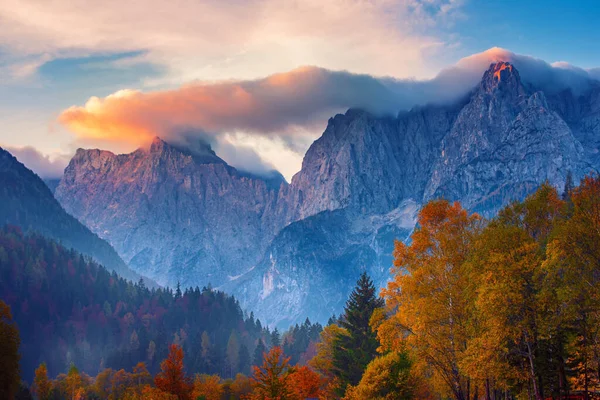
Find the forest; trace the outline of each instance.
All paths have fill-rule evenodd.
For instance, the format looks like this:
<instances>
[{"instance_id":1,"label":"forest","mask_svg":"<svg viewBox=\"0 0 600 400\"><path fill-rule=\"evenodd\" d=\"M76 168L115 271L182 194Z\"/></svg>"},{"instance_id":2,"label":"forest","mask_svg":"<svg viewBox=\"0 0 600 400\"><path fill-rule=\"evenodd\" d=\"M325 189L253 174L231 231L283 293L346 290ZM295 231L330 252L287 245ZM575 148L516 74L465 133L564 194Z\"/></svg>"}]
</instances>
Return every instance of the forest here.
<instances>
[{"instance_id":1,"label":"forest","mask_svg":"<svg viewBox=\"0 0 600 400\"><path fill-rule=\"evenodd\" d=\"M147 289L141 281L132 285L89 260L36 234L24 235L18 228L7 227L0 234L0 328L1 398L70 399L285 400L322 399L362 400L445 399L464 400L600 398L600 177L588 176L575 188L570 178L562 192L545 183L522 202L512 202L489 221L448 200L433 200L420 209L417 224L408 243L396 242L390 279L386 287L378 290L365 272L360 278L341 316L331 318L325 328L308 321L283 333L272 331L242 311L235 299L213 289Z\"/></svg>"}]
</instances>

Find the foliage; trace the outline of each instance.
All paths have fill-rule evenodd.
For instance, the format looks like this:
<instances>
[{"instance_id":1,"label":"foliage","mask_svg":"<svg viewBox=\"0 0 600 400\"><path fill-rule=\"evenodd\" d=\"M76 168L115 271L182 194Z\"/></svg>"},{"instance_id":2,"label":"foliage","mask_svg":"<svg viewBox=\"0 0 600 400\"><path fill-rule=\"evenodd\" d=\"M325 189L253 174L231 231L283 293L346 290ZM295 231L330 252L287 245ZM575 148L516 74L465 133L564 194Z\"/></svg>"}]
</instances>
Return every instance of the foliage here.
<instances>
[{"instance_id":1,"label":"foliage","mask_svg":"<svg viewBox=\"0 0 600 400\"><path fill-rule=\"evenodd\" d=\"M185 373L183 362L184 354L182 348L175 344L171 344L168 357L161 364L161 371L154 379L156 387L163 391L175 395L180 400L190 400L193 388L191 380Z\"/></svg>"},{"instance_id":2,"label":"foliage","mask_svg":"<svg viewBox=\"0 0 600 400\"><path fill-rule=\"evenodd\" d=\"M221 373L226 368L228 339L234 331L241 352L243 344L251 355L259 339L264 340L271 335L269 330L263 328L258 320L245 317L236 299L221 292L206 288L186 289L177 301L171 289L148 289L143 281L134 284L122 279L72 250L68 250L50 240L35 234L24 235L19 228L9 226L0 230L0 296L12 308L14 319L21 332L21 364L24 379L32 382L34 370L41 360L46 363L49 374L53 376L68 369L72 362L81 370L93 375L106 368L131 370L138 362L145 362L149 371L156 374L161 359L166 358L171 342L177 342L190 357L185 360L189 373ZM243 370L241 365L231 371L231 377Z\"/></svg>"},{"instance_id":3,"label":"foliage","mask_svg":"<svg viewBox=\"0 0 600 400\"><path fill-rule=\"evenodd\" d=\"M291 400L293 395L288 381L290 369L289 358L284 356L281 347L274 347L265 355L262 367L254 366L252 380L253 391L250 398L252 400Z\"/></svg>"},{"instance_id":4,"label":"foliage","mask_svg":"<svg viewBox=\"0 0 600 400\"><path fill-rule=\"evenodd\" d=\"M48 376L47 368L45 363L42 363L35 371L34 387L34 391L36 395L39 400L49 400L52 388L52 386Z\"/></svg>"},{"instance_id":5,"label":"foliage","mask_svg":"<svg viewBox=\"0 0 600 400\"><path fill-rule=\"evenodd\" d=\"M220 400L223 394L224 390L223 386L220 383L220 376L216 375L197 374L194 380L193 389L193 394L192 399L215 400Z\"/></svg>"},{"instance_id":6,"label":"foliage","mask_svg":"<svg viewBox=\"0 0 600 400\"><path fill-rule=\"evenodd\" d=\"M361 400L365 399L378 400L409 400L413 398L413 392L415 385L414 379L411 375L411 363L405 353L390 352L388 354L375 358L367 367L358 385L348 387L344 400Z\"/></svg>"},{"instance_id":7,"label":"foliage","mask_svg":"<svg viewBox=\"0 0 600 400\"><path fill-rule=\"evenodd\" d=\"M470 282L464 267L472 240L479 231L480 221L478 216L469 214L457 203L451 204L443 199L426 204L419 213L418 226L411 237L411 245L396 241L394 268L394 279L383 292L391 317L380 325L379 331L380 341L389 345L386 350L403 351L404 341L415 354L415 359L429 368L436 384L445 387L457 399L470 399L470 379L459 371L459 362L466 349L471 334L468 323L472 310L472 300L466 290Z\"/></svg>"}]
</instances>

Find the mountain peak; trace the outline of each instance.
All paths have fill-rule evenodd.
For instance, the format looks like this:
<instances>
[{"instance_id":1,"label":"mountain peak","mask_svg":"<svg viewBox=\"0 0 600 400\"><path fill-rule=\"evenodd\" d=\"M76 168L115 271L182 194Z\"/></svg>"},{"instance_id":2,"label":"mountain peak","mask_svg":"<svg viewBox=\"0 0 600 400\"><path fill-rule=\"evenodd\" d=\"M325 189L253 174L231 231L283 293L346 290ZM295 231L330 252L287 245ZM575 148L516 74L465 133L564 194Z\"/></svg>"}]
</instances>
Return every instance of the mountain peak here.
<instances>
[{"instance_id":1,"label":"mountain peak","mask_svg":"<svg viewBox=\"0 0 600 400\"><path fill-rule=\"evenodd\" d=\"M164 148L166 144L159 136L155 136L152 140L149 151L152 153L161 152Z\"/></svg>"},{"instance_id":2,"label":"mountain peak","mask_svg":"<svg viewBox=\"0 0 600 400\"><path fill-rule=\"evenodd\" d=\"M484 91L488 93L498 90L512 93L518 96L524 93L523 87L519 73L515 66L509 62L502 61L491 64L487 71L484 73L481 85Z\"/></svg>"},{"instance_id":3,"label":"mountain peak","mask_svg":"<svg viewBox=\"0 0 600 400\"><path fill-rule=\"evenodd\" d=\"M503 61L491 65L489 69L493 69L493 76L496 81L499 82L503 80L504 77L505 81L513 72L513 65L508 62L503 62Z\"/></svg>"}]
</instances>

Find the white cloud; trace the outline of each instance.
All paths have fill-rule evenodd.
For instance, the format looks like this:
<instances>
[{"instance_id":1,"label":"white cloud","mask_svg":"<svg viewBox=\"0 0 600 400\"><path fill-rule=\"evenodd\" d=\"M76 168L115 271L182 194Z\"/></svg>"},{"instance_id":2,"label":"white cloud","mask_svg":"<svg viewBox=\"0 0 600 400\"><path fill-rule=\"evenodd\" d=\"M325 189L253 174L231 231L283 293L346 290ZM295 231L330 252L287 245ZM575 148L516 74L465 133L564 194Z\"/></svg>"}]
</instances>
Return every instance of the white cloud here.
<instances>
[{"instance_id":1,"label":"white cloud","mask_svg":"<svg viewBox=\"0 0 600 400\"><path fill-rule=\"evenodd\" d=\"M20 147L4 146L5 151L6 150L16 157L18 161L22 163L42 178L57 178L62 177L65 168L70 160L71 156L66 154L58 153L50 155L46 155L31 146Z\"/></svg>"},{"instance_id":2,"label":"white cloud","mask_svg":"<svg viewBox=\"0 0 600 400\"><path fill-rule=\"evenodd\" d=\"M137 146L150 141L156 134L169 141L183 142L194 136L207 137L232 165L255 171L275 166L289 179L300 167L301 157L311 143L325 127L327 118L352 107L365 109L374 113L392 115L417 105L452 102L462 97L475 87L490 64L499 61L512 61L517 68L523 80L547 91L555 91L570 88L577 92L588 86L593 73L564 63L549 64L542 60L516 54L500 48L493 48L484 52L467 57L428 80L381 78L313 67L305 67L255 80L230 81L192 84L177 89L147 92L122 90L104 98L93 97L83 106L74 106L61 113L60 121L82 140L91 143L109 143ZM256 162L259 155L263 163Z\"/></svg>"},{"instance_id":3,"label":"white cloud","mask_svg":"<svg viewBox=\"0 0 600 400\"><path fill-rule=\"evenodd\" d=\"M250 79L308 64L336 70L351 68L354 72L399 76L427 76L433 73L424 62L424 55L443 44L438 34L438 25L446 24L458 13L460 2L453 0L328 0L254 0L162 1L158 0L136 1L107 0L101 1L71 0L4 0L0 5L0 47L7 49L17 60L27 56L44 54L57 57L144 50L146 60L167 67L168 75L150 84L179 83L199 79Z\"/></svg>"}]
</instances>

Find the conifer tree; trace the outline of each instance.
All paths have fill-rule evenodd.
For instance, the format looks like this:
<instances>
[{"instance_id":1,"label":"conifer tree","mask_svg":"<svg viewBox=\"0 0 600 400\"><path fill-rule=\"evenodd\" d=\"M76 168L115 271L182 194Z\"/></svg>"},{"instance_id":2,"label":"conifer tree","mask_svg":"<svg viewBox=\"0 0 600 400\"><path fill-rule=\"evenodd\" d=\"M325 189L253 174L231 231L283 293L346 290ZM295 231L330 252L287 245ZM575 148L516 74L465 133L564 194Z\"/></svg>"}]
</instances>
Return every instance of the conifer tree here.
<instances>
[{"instance_id":1,"label":"conifer tree","mask_svg":"<svg viewBox=\"0 0 600 400\"><path fill-rule=\"evenodd\" d=\"M263 358L263 356L266 351L266 347L262 339L259 339L256 347L254 353L253 361L252 365L257 366L257 365L261 365Z\"/></svg>"},{"instance_id":2,"label":"conifer tree","mask_svg":"<svg viewBox=\"0 0 600 400\"><path fill-rule=\"evenodd\" d=\"M5 399L12 399L19 388L20 380L19 373L20 375L19 362L20 358L19 351L20 340L18 328L12 321L12 316L10 308L7 304L0 300L0 398Z\"/></svg>"},{"instance_id":3,"label":"conifer tree","mask_svg":"<svg viewBox=\"0 0 600 400\"><path fill-rule=\"evenodd\" d=\"M370 327L369 322L374 310L384 306L384 300L377 297L375 286L367 273L363 272L358 281L346 304L343 316L339 324L347 331L347 335L340 335L334 340L333 355L334 374L339 378L342 390L349 384L354 385L358 384L366 367L376 357L378 344L376 334Z\"/></svg>"},{"instance_id":4,"label":"conifer tree","mask_svg":"<svg viewBox=\"0 0 600 400\"><path fill-rule=\"evenodd\" d=\"M279 347L281 344L281 337L279 332L277 328L275 328L271 333L271 347Z\"/></svg>"},{"instance_id":5,"label":"conifer tree","mask_svg":"<svg viewBox=\"0 0 600 400\"><path fill-rule=\"evenodd\" d=\"M240 347L238 360L239 359L239 371L247 375L250 370L250 365L251 361L249 351L246 345L242 343Z\"/></svg>"}]
</instances>

